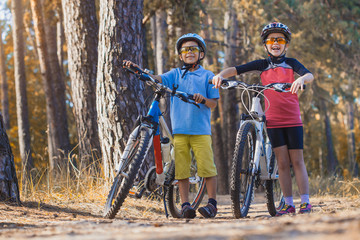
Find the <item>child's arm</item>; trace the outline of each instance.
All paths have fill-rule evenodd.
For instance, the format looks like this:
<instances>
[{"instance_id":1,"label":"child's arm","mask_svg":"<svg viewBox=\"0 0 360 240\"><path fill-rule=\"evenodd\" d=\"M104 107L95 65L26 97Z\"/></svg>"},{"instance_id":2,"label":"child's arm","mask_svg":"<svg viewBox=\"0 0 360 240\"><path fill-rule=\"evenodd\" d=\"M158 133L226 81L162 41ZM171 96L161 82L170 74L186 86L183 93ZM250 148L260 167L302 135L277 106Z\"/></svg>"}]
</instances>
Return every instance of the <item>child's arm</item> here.
<instances>
[{"instance_id":1,"label":"child's arm","mask_svg":"<svg viewBox=\"0 0 360 240\"><path fill-rule=\"evenodd\" d=\"M237 75L237 71L235 67L230 67L221 71L220 73L213 77L212 83L215 85L215 88L219 88L221 85L221 83L222 79L227 78L229 78Z\"/></svg>"},{"instance_id":2,"label":"child's arm","mask_svg":"<svg viewBox=\"0 0 360 240\"><path fill-rule=\"evenodd\" d=\"M123 63L127 66L129 67L132 66L136 67L142 70L143 71L138 65L128 60L124 60ZM150 75L153 78L157 80L161 83L162 83L162 79L160 75L153 75L149 73L146 74Z\"/></svg>"},{"instance_id":3,"label":"child's arm","mask_svg":"<svg viewBox=\"0 0 360 240\"><path fill-rule=\"evenodd\" d=\"M313 74L309 73L306 73L306 74L298 78L297 79L297 80L293 82L290 89L291 93L298 93L296 92L300 89L303 90L303 86L304 84L312 82L314 79L314 78Z\"/></svg>"}]
</instances>

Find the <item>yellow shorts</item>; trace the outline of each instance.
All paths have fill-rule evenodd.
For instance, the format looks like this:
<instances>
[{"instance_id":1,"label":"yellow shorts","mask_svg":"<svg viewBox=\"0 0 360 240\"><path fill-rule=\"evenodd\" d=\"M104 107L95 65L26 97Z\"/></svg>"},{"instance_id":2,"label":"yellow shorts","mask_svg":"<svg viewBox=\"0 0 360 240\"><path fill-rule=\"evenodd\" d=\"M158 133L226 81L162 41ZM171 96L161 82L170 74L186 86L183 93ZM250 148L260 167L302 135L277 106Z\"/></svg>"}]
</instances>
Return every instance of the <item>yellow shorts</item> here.
<instances>
[{"instance_id":1,"label":"yellow shorts","mask_svg":"<svg viewBox=\"0 0 360 240\"><path fill-rule=\"evenodd\" d=\"M192 149L196 160L198 172L198 176L203 177L212 177L217 175L217 171L215 166L212 148L212 141L210 135L193 135L179 134L175 134L174 137L175 164L175 179L185 179L191 176L190 168L192 159L190 150Z\"/></svg>"}]
</instances>

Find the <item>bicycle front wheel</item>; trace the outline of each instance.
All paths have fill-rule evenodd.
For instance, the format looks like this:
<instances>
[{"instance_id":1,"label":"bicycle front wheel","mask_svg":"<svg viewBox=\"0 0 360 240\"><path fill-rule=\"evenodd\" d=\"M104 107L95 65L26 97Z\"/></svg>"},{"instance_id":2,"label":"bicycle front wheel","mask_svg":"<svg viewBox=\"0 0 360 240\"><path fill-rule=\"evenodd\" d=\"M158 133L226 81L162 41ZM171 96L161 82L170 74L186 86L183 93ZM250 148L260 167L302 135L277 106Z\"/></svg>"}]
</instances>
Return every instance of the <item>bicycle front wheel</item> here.
<instances>
[{"instance_id":1,"label":"bicycle front wheel","mask_svg":"<svg viewBox=\"0 0 360 240\"><path fill-rule=\"evenodd\" d=\"M196 162L193 158L191 166L191 175L192 175L189 179L190 186L189 189L189 201L192 208L197 209L199 206L204 196L205 192L206 185L205 183L205 179L198 176L197 173L197 167ZM182 202L181 203L179 188L177 180L173 180L168 188L166 199L169 209L171 215L175 218L182 218L181 210L181 206ZM175 165L173 161L169 172L175 176Z\"/></svg>"},{"instance_id":2,"label":"bicycle front wheel","mask_svg":"<svg viewBox=\"0 0 360 240\"><path fill-rule=\"evenodd\" d=\"M238 132L236 142L232 163L230 185L230 192L232 204L232 210L235 218L242 218L247 216L250 205L252 200L255 177L256 176L252 175L254 155L255 151L256 135L254 126L250 123L245 123Z\"/></svg>"},{"instance_id":3,"label":"bicycle front wheel","mask_svg":"<svg viewBox=\"0 0 360 240\"><path fill-rule=\"evenodd\" d=\"M278 211L282 208L285 203L285 200L282 193L278 179L273 179L271 180L266 180L265 183L265 194L267 201L267 206L269 213L271 216L275 216ZM278 170L275 168L276 162L275 155L273 151L270 160L270 165L269 169L271 169L271 173Z\"/></svg>"},{"instance_id":4,"label":"bicycle front wheel","mask_svg":"<svg viewBox=\"0 0 360 240\"><path fill-rule=\"evenodd\" d=\"M131 188L142 163L147 153L150 144L152 133L146 128L142 128L138 136L129 152L129 155L127 161L124 166L122 171L118 173L114 179L113 183L107 198L104 211L103 216L110 219L114 218L128 195Z\"/></svg>"}]
</instances>

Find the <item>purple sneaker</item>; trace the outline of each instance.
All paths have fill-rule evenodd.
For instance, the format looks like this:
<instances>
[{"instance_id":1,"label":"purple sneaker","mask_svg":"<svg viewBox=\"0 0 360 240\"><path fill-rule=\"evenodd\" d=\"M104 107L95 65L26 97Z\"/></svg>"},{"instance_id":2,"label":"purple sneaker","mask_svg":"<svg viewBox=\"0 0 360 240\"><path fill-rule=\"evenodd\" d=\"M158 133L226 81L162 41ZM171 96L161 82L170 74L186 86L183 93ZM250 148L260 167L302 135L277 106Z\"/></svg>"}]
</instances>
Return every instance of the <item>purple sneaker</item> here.
<instances>
[{"instance_id":1,"label":"purple sneaker","mask_svg":"<svg viewBox=\"0 0 360 240\"><path fill-rule=\"evenodd\" d=\"M281 216L287 214L295 213L295 208L293 206L285 204L281 210L276 213L276 216Z\"/></svg>"},{"instance_id":2,"label":"purple sneaker","mask_svg":"<svg viewBox=\"0 0 360 240\"><path fill-rule=\"evenodd\" d=\"M299 214L308 213L310 213L312 210L312 205L308 203L302 203L300 206Z\"/></svg>"}]
</instances>

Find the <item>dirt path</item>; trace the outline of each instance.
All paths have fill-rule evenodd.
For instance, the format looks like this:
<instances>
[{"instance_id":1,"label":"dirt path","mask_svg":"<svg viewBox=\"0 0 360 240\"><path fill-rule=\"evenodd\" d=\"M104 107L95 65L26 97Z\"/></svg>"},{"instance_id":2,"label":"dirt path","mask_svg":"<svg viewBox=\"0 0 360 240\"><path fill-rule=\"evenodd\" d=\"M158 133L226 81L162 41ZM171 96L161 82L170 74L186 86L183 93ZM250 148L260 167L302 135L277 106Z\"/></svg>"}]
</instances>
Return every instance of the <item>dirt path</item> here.
<instances>
[{"instance_id":1,"label":"dirt path","mask_svg":"<svg viewBox=\"0 0 360 240\"><path fill-rule=\"evenodd\" d=\"M233 219L230 206L230 196L220 196L219 201L219 213L216 218L210 220L197 217L196 219L188 221L170 218L166 219L163 213L162 204L152 201L129 199L125 204L115 220L109 220L101 218L102 203L73 203L41 204L33 202L24 202L22 207L0 204L0 239L116 239L240 239L324 239L328 240L335 239L360 240L360 198L343 198L325 197L312 199L314 212L308 215L300 215L277 217L269 217L263 198L257 197L250 210L248 219Z\"/></svg>"}]
</instances>

